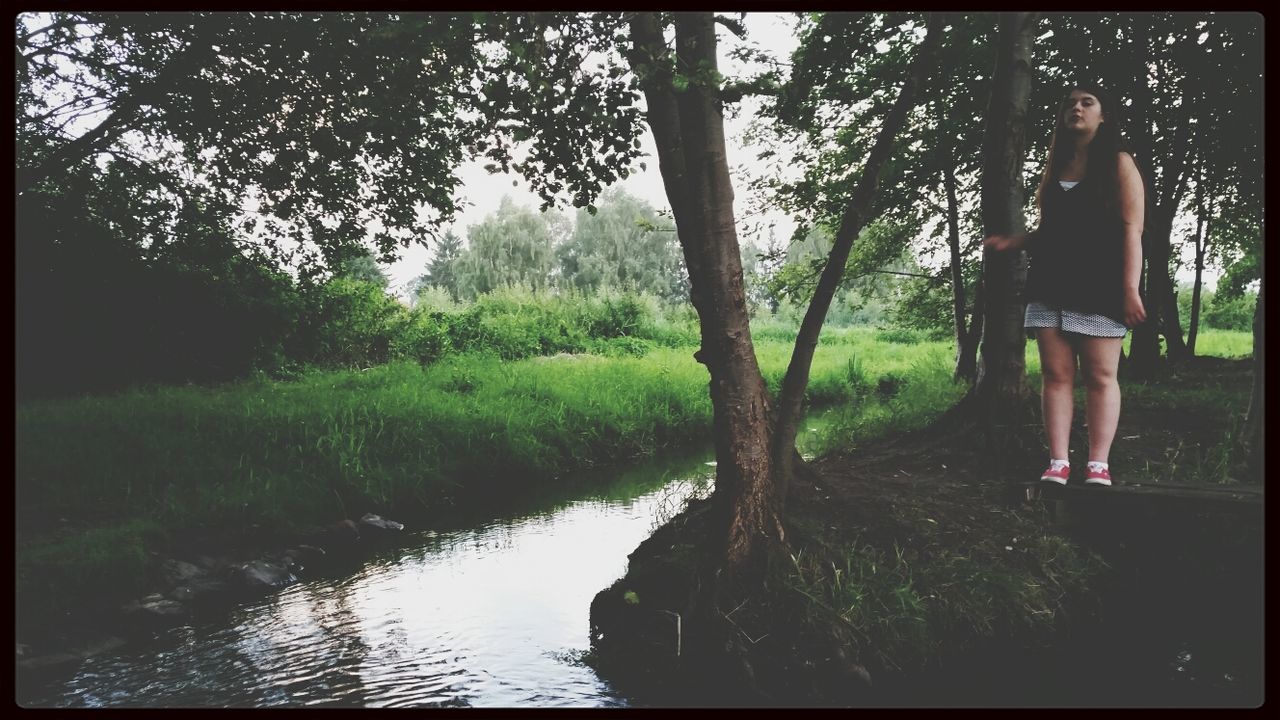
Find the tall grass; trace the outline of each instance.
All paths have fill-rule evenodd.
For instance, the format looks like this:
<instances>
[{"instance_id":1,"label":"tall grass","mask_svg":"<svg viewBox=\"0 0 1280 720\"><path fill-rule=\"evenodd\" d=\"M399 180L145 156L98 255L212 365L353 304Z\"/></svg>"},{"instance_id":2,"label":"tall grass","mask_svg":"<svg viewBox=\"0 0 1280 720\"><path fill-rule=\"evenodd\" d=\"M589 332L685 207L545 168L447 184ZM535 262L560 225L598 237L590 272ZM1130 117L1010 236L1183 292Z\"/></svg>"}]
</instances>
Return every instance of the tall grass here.
<instances>
[{"instance_id":1,"label":"tall grass","mask_svg":"<svg viewBox=\"0 0 1280 720\"><path fill-rule=\"evenodd\" d=\"M117 554L122 573L146 561L137 550L173 528L196 525L302 530L372 509L439 511L493 493L517 493L574 470L624 461L709 437L712 415L705 368L695 362L684 324L640 311L649 324L636 334L592 339L594 354L561 354L506 361L496 352L454 352L427 366L401 361L358 371L310 371L287 383L264 376L216 388L192 386L137 389L113 395L23 402L17 409L17 499L20 518L66 519L77 534L21 537L20 570L37 563L65 568L64 580L90 577L83 568L84 537L125 537ZM964 395L965 385L951 383L952 344L915 335L858 328L825 330L813 365L807 400L829 408L822 431L803 443L808 454L924 425ZM759 326L755 346L767 384L776 392L789 361L794 330ZM1202 354L1251 352L1250 334L1208 329L1201 337ZM583 312L628 332L637 313L620 304ZM1221 404L1220 388L1181 389L1181 403ZM1039 374L1035 345L1027 345L1028 373ZM1210 452L1203 463L1226 463ZM1136 400L1144 389L1128 389Z\"/></svg>"},{"instance_id":2,"label":"tall grass","mask_svg":"<svg viewBox=\"0 0 1280 720\"><path fill-rule=\"evenodd\" d=\"M1064 597L1079 591L1087 579L1101 570L1100 560L1054 535L1027 536L1016 554L988 541L960 548L933 547L925 550L900 547L882 548L855 541L821 555L801 551L793 555L787 585L807 599L812 609L841 618L854 632L855 651L874 653L882 666L900 669L917 669L939 660L944 652L957 653L987 638L1018 637L1022 642L1049 643L1056 628L1055 618L1064 605Z\"/></svg>"},{"instance_id":3,"label":"tall grass","mask_svg":"<svg viewBox=\"0 0 1280 720\"><path fill-rule=\"evenodd\" d=\"M819 452L837 447L850 447L895 433L923 427L961 399L968 390L965 384L952 382L954 346L948 341L930 341L913 334L908 342L886 342L882 339L883 331L859 328L845 331L824 342L848 348L841 381L860 402L841 406L829 413L825 425L818 434L816 448ZM827 372L821 381L815 377L810 392L819 397L835 373Z\"/></svg>"},{"instance_id":4,"label":"tall grass","mask_svg":"<svg viewBox=\"0 0 1280 720\"><path fill-rule=\"evenodd\" d=\"M288 383L265 376L216 388L194 386L137 389L109 396L30 401L17 408L17 499L21 518L45 518L75 532L25 532L19 554L21 584L58 593L90 576L137 577L137 566L149 557L145 552L174 528L197 526L303 531L366 511L439 512L498 493L519 494L562 474L597 465L609 465L709 438L712 416L706 369L693 359L694 347L663 348L650 341L636 353L557 355L505 362L495 353L457 353L426 366L400 361L360 371L311 371ZM878 349L866 333L834 331L825 335L813 366L810 403L865 403L870 395L864 377L849 372L853 360L907 367L902 348ZM790 356L790 344L765 340L755 344L764 375L776 390ZM83 537L120 538L86 557ZM86 574L85 557L98 569Z\"/></svg>"},{"instance_id":5,"label":"tall grass","mask_svg":"<svg viewBox=\"0 0 1280 720\"><path fill-rule=\"evenodd\" d=\"M35 401L20 406L17 415L18 504L86 519L145 517L176 523L304 525L336 519L354 508L411 504L437 508L469 493L509 490L592 464L614 463L708 436L711 422L706 370L692 359L693 348L644 347L644 356L559 355L508 362L488 353L458 353L426 367L405 361L359 371L315 371L289 383L259 378L219 388L175 387L134 390L113 396ZM865 398L866 387L852 382L848 362L856 356L894 368L907 362L893 353L864 347L865 337L851 332L825 341L814 362L810 402L829 403ZM763 340L756 347L766 379L776 390L788 360L791 346Z\"/></svg>"},{"instance_id":6,"label":"tall grass","mask_svg":"<svg viewBox=\"0 0 1280 720\"><path fill-rule=\"evenodd\" d=\"M1251 332L1247 331L1224 330L1202 326L1198 333L1196 343L1196 349L1197 355L1227 358L1234 358L1251 357L1253 350L1253 337Z\"/></svg>"}]
</instances>

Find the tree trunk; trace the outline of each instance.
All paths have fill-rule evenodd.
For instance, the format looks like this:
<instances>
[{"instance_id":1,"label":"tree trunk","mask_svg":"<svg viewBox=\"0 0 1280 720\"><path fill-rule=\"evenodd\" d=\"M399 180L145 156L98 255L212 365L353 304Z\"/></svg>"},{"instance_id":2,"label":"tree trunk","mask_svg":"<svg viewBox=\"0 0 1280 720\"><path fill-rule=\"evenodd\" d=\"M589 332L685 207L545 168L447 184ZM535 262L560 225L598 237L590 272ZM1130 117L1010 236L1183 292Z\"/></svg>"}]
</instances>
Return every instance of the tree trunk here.
<instances>
[{"instance_id":1,"label":"tree trunk","mask_svg":"<svg viewBox=\"0 0 1280 720\"><path fill-rule=\"evenodd\" d=\"M1189 357L1194 357L1199 323L1205 251L1207 244L1210 218L1206 214L1204 203L1205 194L1203 173L1201 173L1196 189L1196 202L1197 224L1195 239L1195 272L1188 329L1187 344L1187 352Z\"/></svg>"},{"instance_id":2,"label":"tree trunk","mask_svg":"<svg viewBox=\"0 0 1280 720\"><path fill-rule=\"evenodd\" d=\"M1128 369L1134 378L1146 381L1154 376L1160 356L1160 342L1156 322L1155 313L1149 306L1151 302L1147 283L1148 273L1144 273L1140 279L1140 293L1148 307L1148 318L1133 328L1128 359ZM1148 254L1147 249L1149 245L1144 232L1143 244L1144 255ZM1146 263L1150 265L1149 258Z\"/></svg>"},{"instance_id":3,"label":"tree trunk","mask_svg":"<svg viewBox=\"0 0 1280 720\"><path fill-rule=\"evenodd\" d=\"M1147 269L1148 276L1147 295L1148 301L1147 312L1154 329L1164 335L1166 352L1171 361L1182 359L1185 355L1185 345L1182 340L1177 314L1176 299L1169 269L1172 216L1166 208L1158 208L1154 226L1147 242L1149 254Z\"/></svg>"},{"instance_id":4,"label":"tree trunk","mask_svg":"<svg viewBox=\"0 0 1280 720\"><path fill-rule=\"evenodd\" d=\"M957 381L961 379L972 381L976 374L976 366L965 366L966 342L969 334L965 322L965 307L966 303L959 232L958 205L952 153L948 144L944 144L942 163L943 167L942 172L947 204L948 242L950 254L953 291L953 308L956 349L956 361L953 379Z\"/></svg>"},{"instance_id":5,"label":"tree trunk","mask_svg":"<svg viewBox=\"0 0 1280 720\"><path fill-rule=\"evenodd\" d=\"M1030 96L1032 36L1039 17L1034 13L1000 13L999 47L984 135L983 167L981 173L981 210L984 235L1021 233L1025 231L1022 167L1025 154L1026 120ZM1027 260L1023 251L999 253L983 251L983 328L977 380L974 390L980 398L1001 405L1021 405L1030 395L1025 374L1025 337L1023 325L1025 306L1022 296L1026 278Z\"/></svg>"},{"instance_id":6,"label":"tree trunk","mask_svg":"<svg viewBox=\"0 0 1280 720\"><path fill-rule=\"evenodd\" d=\"M1143 380L1153 377L1159 362L1160 348L1156 319L1157 312L1151 291L1150 269L1155 267L1152 258L1152 223L1157 205L1158 190L1152 162L1150 135L1151 94L1147 62L1151 56L1149 23L1135 16L1131 21L1131 30L1129 59L1133 78L1130 134L1135 158L1144 180L1144 228L1142 236L1144 271L1140 276L1140 289L1148 318L1133 329L1127 365L1127 369L1133 377Z\"/></svg>"},{"instance_id":7,"label":"tree trunk","mask_svg":"<svg viewBox=\"0 0 1280 720\"><path fill-rule=\"evenodd\" d=\"M963 377L971 384L976 380L977 372L977 354L984 325L984 299L982 278L980 276L975 284L973 299L973 307L970 313L969 326L958 352L957 366L953 379L958 380Z\"/></svg>"},{"instance_id":8,"label":"tree trunk","mask_svg":"<svg viewBox=\"0 0 1280 720\"><path fill-rule=\"evenodd\" d=\"M1202 293L1202 278L1204 266L1204 246L1201 237L1201 228L1197 228L1195 268L1186 350L1187 357L1194 357L1197 337Z\"/></svg>"},{"instance_id":9,"label":"tree trunk","mask_svg":"<svg viewBox=\"0 0 1280 720\"><path fill-rule=\"evenodd\" d=\"M781 522L782 490L775 477L770 453L771 407L767 390L758 367L750 334L741 263L733 213L733 194L727 166L722 115L714 86L706 78L716 74L716 46L713 16L709 13L676 14L677 57L684 72L695 76L683 90L675 91L661 27L654 13L639 13L630 22L634 45L629 59L642 82L648 107L647 119L655 137L664 186L672 208L690 279L692 300L701 322L701 347L694 357L709 369L717 464L714 507L722 529L714 555L720 558L729 576L754 574L769 543L781 543L785 539Z\"/></svg>"},{"instance_id":10,"label":"tree trunk","mask_svg":"<svg viewBox=\"0 0 1280 720\"><path fill-rule=\"evenodd\" d=\"M1004 470L1011 443L1023 442L1022 426L1028 417L1031 393L1026 381L1023 289L1026 281L1027 260L1024 251L998 252L984 250L982 273L982 336L976 382L964 402L972 407L983 427L986 440L986 474L1006 481ZM999 19L999 45L984 133L983 162L980 179L983 235L1022 233L1025 229L1022 170L1025 154L1026 121L1031 87L1031 54L1038 17L1037 13L1001 13Z\"/></svg>"},{"instance_id":11,"label":"tree trunk","mask_svg":"<svg viewBox=\"0 0 1280 720\"><path fill-rule=\"evenodd\" d=\"M790 483L795 455L795 441L801 418L804 394L822 326L831 303L842 279L854 241L866 224L882 166L888 157L894 140L914 105L927 68L931 67L939 39L941 22L938 13L928 15L926 36L901 90L883 125L867 158L857 186L843 213L825 265L798 332L790 362L780 390L777 423L772 452L784 483Z\"/></svg>"},{"instance_id":12,"label":"tree trunk","mask_svg":"<svg viewBox=\"0 0 1280 720\"><path fill-rule=\"evenodd\" d=\"M1250 402L1242 434L1245 457L1245 468L1250 480L1264 481L1263 473L1264 421L1264 370L1265 366L1264 349L1264 301L1265 273L1263 273L1256 302L1253 324L1253 384Z\"/></svg>"},{"instance_id":13,"label":"tree trunk","mask_svg":"<svg viewBox=\"0 0 1280 720\"><path fill-rule=\"evenodd\" d=\"M1135 374L1143 378L1149 378L1153 375L1160 353L1159 335L1164 335L1168 359L1179 362L1189 356L1183 340L1174 288L1169 269L1172 225L1176 209L1181 200L1181 186L1163 203L1157 203L1144 231L1142 241L1146 263L1144 298L1148 319L1134 330L1131 351ZM1165 177L1170 177L1167 169Z\"/></svg>"},{"instance_id":14,"label":"tree trunk","mask_svg":"<svg viewBox=\"0 0 1280 720\"><path fill-rule=\"evenodd\" d=\"M1171 361L1182 361L1188 357L1187 348L1183 338L1177 304L1175 287L1169 267L1171 252L1172 226L1185 189L1188 173L1183 170L1184 164L1174 171L1175 190L1160 213L1158 229L1152 244L1157 264L1150 267L1160 271L1153 277L1160 288L1153 286L1151 295L1158 307L1159 328L1165 337L1167 354Z\"/></svg>"},{"instance_id":15,"label":"tree trunk","mask_svg":"<svg viewBox=\"0 0 1280 720\"><path fill-rule=\"evenodd\" d=\"M1135 80L1132 114L1136 121L1131 132L1136 159L1143 174L1146 209L1142 245L1146 262L1145 303L1148 321L1134 329L1131 352L1134 375L1144 378L1152 377L1158 362L1160 351L1157 334L1164 334L1169 360L1183 360L1188 355L1177 310L1176 294L1169 270L1171 229L1189 177L1191 127L1185 118L1175 129L1172 140L1161 144L1165 154L1159 179L1152 173L1156 165L1151 121L1152 103L1148 73L1153 57L1159 81L1163 80L1163 65L1157 58L1164 48L1152 44L1149 23L1134 19L1130 58Z\"/></svg>"}]
</instances>

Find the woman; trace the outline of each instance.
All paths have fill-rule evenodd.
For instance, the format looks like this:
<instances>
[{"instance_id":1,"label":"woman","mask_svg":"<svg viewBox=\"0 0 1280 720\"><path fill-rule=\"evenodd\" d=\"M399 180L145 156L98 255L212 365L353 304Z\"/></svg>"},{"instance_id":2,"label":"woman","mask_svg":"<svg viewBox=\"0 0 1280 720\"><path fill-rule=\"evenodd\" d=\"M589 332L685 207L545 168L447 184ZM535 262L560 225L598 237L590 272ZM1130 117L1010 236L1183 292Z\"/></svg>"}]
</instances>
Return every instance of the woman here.
<instances>
[{"instance_id":1,"label":"woman","mask_svg":"<svg viewBox=\"0 0 1280 720\"><path fill-rule=\"evenodd\" d=\"M984 242L989 249L1000 251L1027 247L1031 261L1026 287L1027 304L1024 326L1035 333L1042 367L1042 406L1050 460L1040 480L1066 485L1070 472L1068 448L1073 409L1073 383L1078 355L1087 389L1086 407L1089 445L1085 484L1110 486L1108 457L1119 419L1120 399L1117 372L1122 341L1127 330L1146 320L1138 288L1142 262L1141 238L1144 215L1144 185L1132 156L1122 149L1117 107L1098 86L1075 85L1061 107L1037 196L1041 221L1037 230L1018 236L991 235Z\"/></svg>"}]
</instances>

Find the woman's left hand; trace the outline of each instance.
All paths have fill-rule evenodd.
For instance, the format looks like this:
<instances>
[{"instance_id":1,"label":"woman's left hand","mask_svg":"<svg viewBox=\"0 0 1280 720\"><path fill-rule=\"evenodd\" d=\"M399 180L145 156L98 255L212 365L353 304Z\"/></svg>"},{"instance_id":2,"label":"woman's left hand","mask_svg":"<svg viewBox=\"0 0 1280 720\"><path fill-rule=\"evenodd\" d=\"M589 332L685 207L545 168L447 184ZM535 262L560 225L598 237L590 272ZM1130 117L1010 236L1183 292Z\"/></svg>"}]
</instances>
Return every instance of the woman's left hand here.
<instances>
[{"instance_id":1,"label":"woman's left hand","mask_svg":"<svg viewBox=\"0 0 1280 720\"><path fill-rule=\"evenodd\" d=\"M1137 292L1126 293L1124 304L1124 320L1126 326L1133 328L1140 324L1146 320L1146 315L1143 303L1141 298Z\"/></svg>"}]
</instances>

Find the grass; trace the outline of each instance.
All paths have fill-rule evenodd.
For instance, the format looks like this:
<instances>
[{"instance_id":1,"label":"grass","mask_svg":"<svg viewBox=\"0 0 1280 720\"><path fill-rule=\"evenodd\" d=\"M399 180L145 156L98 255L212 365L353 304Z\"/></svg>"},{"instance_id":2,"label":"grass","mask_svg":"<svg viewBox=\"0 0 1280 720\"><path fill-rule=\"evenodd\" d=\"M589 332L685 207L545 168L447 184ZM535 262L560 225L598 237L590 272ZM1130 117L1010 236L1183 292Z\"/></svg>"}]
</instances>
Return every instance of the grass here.
<instances>
[{"instance_id":1,"label":"grass","mask_svg":"<svg viewBox=\"0 0 1280 720\"><path fill-rule=\"evenodd\" d=\"M349 503L385 505L415 500L424 504L446 502L465 485L478 485L481 491L538 481L593 464L612 464L708 436L711 418L706 371L692 359L692 348L653 348L643 356L558 355L508 362L483 354L456 355L426 367L403 361L365 370L315 372L290 383L260 379L219 388L175 387L138 390L112 396L31 402L18 409L18 503L81 518L144 516L170 523L248 524L329 521ZM872 377L916 393L909 378L942 359L947 349L900 346L877 347L867 334L849 331L824 344L814 361L809 401L818 405L867 399ZM766 381L777 390L791 349L779 342L762 341L756 347Z\"/></svg>"},{"instance_id":2,"label":"grass","mask_svg":"<svg viewBox=\"0 0 1280 720\"><path fill-rule=\"evenodd\" d=\"M1055 620L1064 596L1079 591L1089 578L1102 569L1101 561L1057 536L1028 537L1016 553L996 548L988 541L964 548L932 548L927 552L899 547L879 548L855 541L831 552L793 554L789 585L809 602L811 609L839 618L852 632L860 651L875 653L880 665L896 669L920 668L946 653L960 652L984 639L1013 636L1026 643L1048 643L1055 630Z\"/></svg>"},{"instance_id":3,"label":"grass","mask_svg":"<svg viewBox=\"0 0 1280 720\"><path fill-rule=\"evenodd\" d=\"M108 396L32 401L17 408L17 497L25 547L18 555L27 583L42 574L41 586L74 586L84 552L81 539L45 530L62 521L84 533L149 523L159 530L198 526L232 529L257 526L298 533L366 511L437 512L496 493L520 493L563 474L596 465L612 465L709 438L712 414L705 368L693 361L693 347L653 347L642 354L560 355L511 361L480 353L453 355L426 367L403 361L360 371L316 371L286 383L265 377L215 388L189 386L140 389ZM852 356L878 357L863 333L829 332L813 363L811 403L854 402L861 391L849 383L848 363ZM756 345L762 369L772 387L781 383L791 345L765 339ZM130 575L138 557L133 549L155 543L135 533L136 541L104 540L99 546L119 557L93 561Z\"/></svg>"},{"instance_id":4,"label":"grass","mask_svg":"<svg viewBox=\"0 0 1280 720\"><path fill-rule=\"evenodd\" d=\"M624 343L599 347L606 355L560 355L511 361L480 353L451 355L429 367L402 361L361 371L314 371L290 382L262 378L220 387L163 387L95 397L33 401L17 407L17 492L19 527L19 585L25 588L76 588L93 578L132 578L152 561L147 552L174 528L200 526L302 531L371 509L440 511L496 493L518 493L580 468L615 464L709 437L711 420L706 370L692 359L693 348ZM924 424L964 395L965 387L951 382L951 344L866 329L825 331L811 371L809 403L834 407L805 452L848 446ZM768 387L778 390L792 346L782 329L764 327L755 346ZM1225 476L1228 448L1220 442L1214 450L1181 454L1165 463ZM1201 354L1251 352L1250 334L1206 330L1200 337ZM1179 388L1178 399L1188 407L1220 408L1224 395L1220 387ZM1126 387L1134 402L1157 402L1162 389ZM1034 343L1028 343L1028 372L1034 388L1039 382Z\"/></svg>"}]
</instances>

